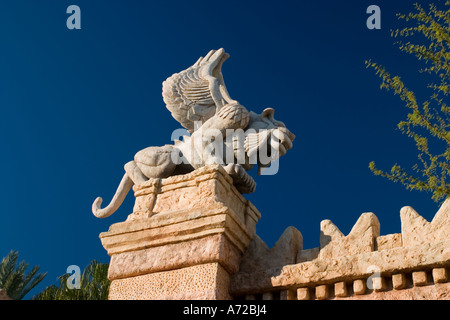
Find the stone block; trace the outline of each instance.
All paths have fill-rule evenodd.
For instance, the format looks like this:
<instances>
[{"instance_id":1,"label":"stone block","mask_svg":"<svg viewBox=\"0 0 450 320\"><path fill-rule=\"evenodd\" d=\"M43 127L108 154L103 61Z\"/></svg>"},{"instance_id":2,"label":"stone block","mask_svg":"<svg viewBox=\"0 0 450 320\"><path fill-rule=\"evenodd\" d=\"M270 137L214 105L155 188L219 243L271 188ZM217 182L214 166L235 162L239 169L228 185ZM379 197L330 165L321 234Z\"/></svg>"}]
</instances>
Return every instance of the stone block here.
<instances>
[{"instance_id":1,"label":"stone block","mask_svg":"<svg viewBox=\"0 0 450 320\"><path fill-rule=\"evenodd\" d=\"M393 288L397 290L400 290L405 288L406 286L406 278L404 274L402 273L398 273L400 274L393 274L392 276L392 280Z\"/></svg>"},{"instance_id":2,"label":"stone block","mask_svg":"<svg viewBox=\"0 0 450 320\"><path fill-rule=\"evenodd\" d=\"M348 293L347 292L347 287L345 282L338 282L334 284L334 289L336 298L337 297L346 297Z\"/></svg>"},{"instance_id":3,"label":"stone block","mask_svg":"<svg viewBox=\"0 0 450 320\"><path fill-rule=\"evenodd\" d=\"M427 279L427 275L425 271L417 271L412 273L412 277L414 286L423 286L427 284L428 283Z\"/></svg>"},{"instance_id":4,"label":"stone block","mask_svg":"<svg viewBox=\"0 0 450 320\"><path fill-rule=\"evenodd\" d=\"M366 290L366 281L361 279L358 279L353 281L353 291L355 295L361 295L365 294Z\"/></svg>"},{"instance_id":5,"label":"stone block","mask_svg":"<svg viewBox=\"0 0 450 320\"><path fill-rule=\"evenodd\" d=\"M329 294L329 290L327 285L320 285L315 288L315 295L316 299L320 300L324 300L328 298Z\"/></svg>"},{"instance_id":6,"label":"stone block","mask_svg":"<svg viewBox=\"0 0 450 320\"><path fill-rule=\"evenodd\" d=\"M446 268L442 267L443 268L435 268L432 270L432 274L434 283L442 283L447 282L448 278L448 276Z\"/></svg>"},{"instance_id":7,"label":"stone block","mask_svg":"<svg viewBox=\"0 0 450 320\"><path fill-rule=\"evenodd\" d=\"M297 300L310 300L310 292L309 288L305 287L301 288L298 288L297 291Z\"/></svg>"},{"instance_id":8,"label":"stone block","mask_svg":"<svg viewBox=\"0 0 450 320\"><path fill-rule=\"evenodd\" d=\"M386 285L385 280L384 278L380 276L375 276L377 277L372 277L372 287L375 292L378 292L386 290Z\"/></svg>"}]
</instances>

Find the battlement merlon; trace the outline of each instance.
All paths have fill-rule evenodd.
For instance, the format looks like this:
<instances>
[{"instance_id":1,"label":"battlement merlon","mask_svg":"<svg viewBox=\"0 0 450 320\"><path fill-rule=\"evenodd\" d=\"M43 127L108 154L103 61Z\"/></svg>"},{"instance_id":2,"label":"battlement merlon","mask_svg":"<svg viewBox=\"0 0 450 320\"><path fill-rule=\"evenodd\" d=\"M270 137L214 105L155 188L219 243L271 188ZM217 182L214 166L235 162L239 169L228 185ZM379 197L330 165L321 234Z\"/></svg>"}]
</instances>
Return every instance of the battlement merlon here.
<instances>
[{"instance_id":1,"label":"battlement merlon","mask_svg":"<svg viewBox=\"0 0 450 320\"><path fill-rule=\"evenodd\" d=\"M302 235L296 228L288 227L273 248L269 249L258 236L254 237L242 259L240 271L232 277L230 292L235 296L255 297L257 294L269 299L275 292L286 298L291 297L298 299L360 298L415 299L450 299L450 285L448 281L448 269L450 265L450 198L442 205L430 223L410 207L403 207L400 212L401 226L401 233L380 236L380 224L374 213L362 213L347 237L329 220L323 220L320 226L320 248L302 249ZM379 284L374 288L369 287L374 283ZM375 296L366 293L376 292ZM394 290L406 289L401 292Z\"/></svg>"}]
</instances>

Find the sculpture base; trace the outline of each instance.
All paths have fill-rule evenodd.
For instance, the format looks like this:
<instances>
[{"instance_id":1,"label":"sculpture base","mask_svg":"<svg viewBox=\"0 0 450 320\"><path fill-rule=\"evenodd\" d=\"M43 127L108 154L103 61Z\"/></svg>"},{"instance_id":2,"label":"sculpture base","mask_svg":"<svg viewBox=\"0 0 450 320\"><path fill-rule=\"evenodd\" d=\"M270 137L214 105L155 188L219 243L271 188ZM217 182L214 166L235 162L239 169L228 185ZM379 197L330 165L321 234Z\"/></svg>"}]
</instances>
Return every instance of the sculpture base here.
<instances>
[{"instance_id":1,"label":"sculpture base","mask_svg":"<svg viewBox=\"0 0 450 320\"><path fill-rule=\"evenodd\" d=\"M229 175L220 166L208 166L185 175L149 181L143 185L135 186L136 205L137 213L147 212L148 215L131 214L127 221L111 225L108 232L100 234L101 241L111 258L108 276L111 282L109 299L229 299L228 287L231 275L238 271L241 258L254 235L260 214L253 205L236 190Z\"/></svg>"},{"instance_id":2,"label":"sculpture base","mask_svg":"<svg viewBox=\"0 0 450 320\"><path fill-rule=\"evenodd\" d=\"M227 300L232 298L228 292L230 277L229 273L222 267L220 263L209 263L172 270L153 273L122 279L113 280L110 284L109 300Z\"/></svg>"}]
</instances>

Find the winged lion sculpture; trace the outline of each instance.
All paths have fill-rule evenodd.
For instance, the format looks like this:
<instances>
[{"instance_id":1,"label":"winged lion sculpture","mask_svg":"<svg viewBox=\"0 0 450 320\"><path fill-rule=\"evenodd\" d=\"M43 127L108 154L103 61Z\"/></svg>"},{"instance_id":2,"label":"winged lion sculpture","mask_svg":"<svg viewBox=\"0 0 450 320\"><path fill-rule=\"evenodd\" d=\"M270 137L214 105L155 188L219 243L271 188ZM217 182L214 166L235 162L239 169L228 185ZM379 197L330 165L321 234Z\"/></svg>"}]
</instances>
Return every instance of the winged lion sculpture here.
<instances>
[{"instance_id":1,"label":"winged lion sculpture","mask_svg":"<svg viewBox=\"0 0 450 320\"><path fill-rule=\"evenodd\" d=\"M176 140L174 144L160 147L148 147L136 153L133 160L124 165L125 173L112 200L106 208L101 208L102 198L98 197L91 206L95 216L101 218L108 217L118 209L133 185L142 183L152 178L165 178L175 175L184 174L206 165L214 163L220 164L233 179L233 183L241 193L253 193L256 186L254 179L246 172L258 164L258 174L290 149L295 136L286 127L283 123L274 119L274 110L268 107L260 114L248 110L237 101L231 98L224 83L222 72L222 65L230 56L222 49L210 51L205 57L201 57L194 65L179 73L174 74L163 82L162 95L167 108L175 119L189 132L181 141Z\"/></svg>"}]
</instances>

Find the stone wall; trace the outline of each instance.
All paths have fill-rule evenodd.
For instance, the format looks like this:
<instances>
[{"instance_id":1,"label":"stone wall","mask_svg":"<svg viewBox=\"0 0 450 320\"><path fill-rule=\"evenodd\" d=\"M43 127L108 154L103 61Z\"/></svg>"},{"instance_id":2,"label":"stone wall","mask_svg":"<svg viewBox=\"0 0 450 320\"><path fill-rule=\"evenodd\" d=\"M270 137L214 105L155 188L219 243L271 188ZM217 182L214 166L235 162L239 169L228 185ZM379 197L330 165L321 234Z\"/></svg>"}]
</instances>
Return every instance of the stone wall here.
<instances>
[{"instance_id":1,"label":"stone wall","mask_svg":"<svg viewBox=\"0 0 450 320\"><path fill-rule=\"evenodd\" d=\"M444 203L430 223L410 207L402 208L400 216L402 225L400 233L381 236L379 221L373 213L362 214L348 235L344 235L330 220L323 220L320 226L320 247L304 250L301 232L293 227L287 228L273 247L269 248L256 234L256 224L260 216L259 211L234 188L232 180L220 166L207 166L188 174L162 179L152 179L134 188L136 200L133 212L124 222L113 224L108 231L100 235L101 241L111 258L109 275L111 282L109 299L271 299L294 300L321 299L450 299L449 267L450 263L450 226L449 221L450 199Z\"/></svg>"},{"instance_id":2,"label":"stone wall","mask_svg":"<svg viewBox=\"0 0 450 320\"><path fill-rule=\"evenodd\" d=\"M234 275L230 284L230 291L233 297L248 299L296 299L300 300L319 299L450 299L450 284L448 280L448 269L450 265L450 224L449 220L450 200L446 200L432 221L428 222L411 207L401 208L401 233L380 236L380 223L374 213L365 213L361 215L348 235L344 236L340 230L328 219L321 222L320 247L303 250L301 233L293 227L288 228L283 234L273 248L269 249L259 237L255 236L243 257L239 272Z\"/></svg>"}]
</instances>

